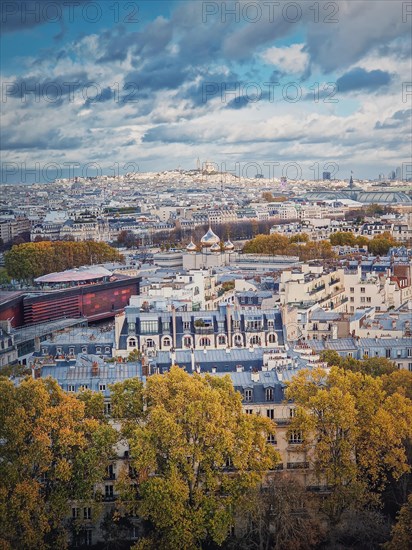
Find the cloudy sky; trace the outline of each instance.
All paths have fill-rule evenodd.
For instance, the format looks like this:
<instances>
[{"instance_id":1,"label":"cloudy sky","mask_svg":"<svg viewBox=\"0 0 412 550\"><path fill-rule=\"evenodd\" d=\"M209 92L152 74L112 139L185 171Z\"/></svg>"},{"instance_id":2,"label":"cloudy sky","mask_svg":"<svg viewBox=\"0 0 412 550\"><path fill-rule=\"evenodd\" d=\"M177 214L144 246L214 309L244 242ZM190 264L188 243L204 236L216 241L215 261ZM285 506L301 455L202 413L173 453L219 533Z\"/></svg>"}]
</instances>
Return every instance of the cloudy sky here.
<instances>
[{"instance_id":1,"label":"cloudy sky","mask_svg":"<svg viewBox=\"0 0 412 550\"><path fill-rule=\"evenodd\" d=\"M98 167L105 173L196 167L196 159L209 160L233 172L237 166L251 166L250 176L257 172L278 176L296 162L304 177L313 177L327 168L340 177L372 178L411 161L412 81L411 49L412 3L403 1L341 0L335 2L213 1L95 1L1 0L1 30L2 122L1 126L2 182L47 180L74 170L94 176Z\"/></svg>"}]
</instances>

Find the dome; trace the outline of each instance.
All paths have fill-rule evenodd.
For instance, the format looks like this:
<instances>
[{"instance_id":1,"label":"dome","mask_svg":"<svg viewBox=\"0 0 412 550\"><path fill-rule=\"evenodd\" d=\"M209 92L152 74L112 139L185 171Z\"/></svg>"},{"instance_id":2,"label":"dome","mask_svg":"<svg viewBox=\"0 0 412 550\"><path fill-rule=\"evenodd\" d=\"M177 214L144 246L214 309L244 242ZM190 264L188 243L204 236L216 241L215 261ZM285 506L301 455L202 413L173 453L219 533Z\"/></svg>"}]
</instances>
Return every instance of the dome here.
<instances>
[{"instance_id":1,"label":"dome","mask_svg":"<svg viewBox=\"0 0 412 550\"><path fill-rule=\"evenodd\" d=\"M234 246L232 242L229 240L224 243L224 248L226 251L230 251L234 250Z\"/></svg>"},{"instance_id":2,"label":"dome","mask_svg":"<svg viewBox=\"0 0 412 550\"><path fill-rule=\"evenodd\" d=\"M220 241L219 237L214 233L210 227L209 228L206 234L202 237L201 242L202 246L206 247L210 247L215 244L218 244Z\"/></svg>"},{"instance_id":3,"label":"dome","mask_svg":"<svg viewBox=\"0 0 412 550\"><path fill-rule=\"evenodd\" d=\"M197 247L193 241L192 239L189 244L186 247L186 251L189 252L195 252L197 251Z\"/></svg>"},{"instance_id":4,"label":"dome","mask_svg":"<svg viewBox=\"0 0 412 550\"><path fill-rule=\"evenodd\" d=\"M221 250L221 248L219 244L218 243L214 243L210 248L210 251L213 252L220 252Z\"/></svg>"}]
</instances>

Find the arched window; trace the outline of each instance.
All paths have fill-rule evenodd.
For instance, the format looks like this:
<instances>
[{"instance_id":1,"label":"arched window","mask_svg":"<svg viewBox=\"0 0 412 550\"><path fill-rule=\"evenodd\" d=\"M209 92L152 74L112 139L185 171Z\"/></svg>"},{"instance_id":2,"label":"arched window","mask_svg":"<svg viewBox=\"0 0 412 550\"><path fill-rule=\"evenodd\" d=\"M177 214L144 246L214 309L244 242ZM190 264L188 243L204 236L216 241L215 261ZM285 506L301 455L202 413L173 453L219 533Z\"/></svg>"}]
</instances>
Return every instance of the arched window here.
<instances>
[{"instance_id":1,"label":"arched window","mask_svg":"<svg viewBox=\"0 0 412 550\"><path fill-rule=\"evenodd\" d=\"M221 345L225 345L226 343L226 336L224 335L219 335L218 338L218 344Z\"/></svg>"},{"instance_id":2,"label":"arched window","mask_svg":"<svg viewBox=\"0 0 412 550\"><path fill-rule=\"evenodd\" d=\"M192 346L192 338L189 336L185 336L183 339L183 346L187 348L191 348Z\"/></svg>"},{"instance_id":3,"label":"arched window","mask_svg":"<svg viewBox=\"0 0 412 550\"><path fill-rule=\"evenodd\" d=\"M149 338L149 339L146 340L146 344L147 348L153 348L155 347L155 343L154 340Z\"/></svg>"},{"instance_id":4,"label":"arched window","mask_svg":"<svg viewBox=\"0 0 412 550\"><path fill-rule=\"evenodd\" d=\"M136 347L136 339L134 338L130 338L129 341L129 347Z\"/></svg>"},{"instance_id":5,"label":"arched window","mask_svg":"<svg viewBox=\"0 0 412 550\"><path fill-rule=\"evenodd\" d=\"M170 347L171 345L171 339L169 337L165 337L163 340L163 346L166 347Z\"/></svg>"},{"instance_id":6,"label":"arched window","mask_svg":"<svg viewBox=\"0 0 412 550\"><path fill-rule=\"evenodd\" d=\"M268 342L272 344L277 343L277 339L276 334L272 333L271 332L268 336Z\"/></svg>"},{"instance_id":7,"label":"arched window","mask_svg":"<svg viewBox=\"0 0 412 550\"><path fill-rule=\"evenodd\" d=\"M203 337L202 337L199 342L199 345L202 347L206 347L211 345L211 342L209 338Z\"/></svg>"}]
</instances>

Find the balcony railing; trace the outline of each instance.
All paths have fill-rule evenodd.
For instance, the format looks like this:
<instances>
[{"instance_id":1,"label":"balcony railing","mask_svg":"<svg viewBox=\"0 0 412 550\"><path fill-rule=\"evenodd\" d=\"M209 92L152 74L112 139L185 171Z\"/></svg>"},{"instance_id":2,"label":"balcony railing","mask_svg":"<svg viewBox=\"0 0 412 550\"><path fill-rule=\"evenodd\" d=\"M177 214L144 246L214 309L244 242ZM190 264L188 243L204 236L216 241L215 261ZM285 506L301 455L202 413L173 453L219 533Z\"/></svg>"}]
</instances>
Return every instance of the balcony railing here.
<instances>
[{"instance_id":1,"label":"balcony railing","mask_svg":"<svg viewBox=\"0 0 412 550\"><path fill-rule=\"evenodd\" d=\"M309 467L309 462L291 462L287 463L287 469L308 469Z\"/></svg>"},{"instance_id":2,"label":"balcony railing","mask_svg":"<svg viewBox=\"0 0 412 550\"><path fill-rule=\"evenodd\" d=\"M325 284L322 284L309 291L309 295L313 295L325 289Z\"/></svg>"},{"instance_id":3,"label":"balcony railing","mask_svg":"<svg viewBox=\"0 0 412 550\"><path fill-rule=\"evenodd\" d=\"M195 326L195 333L198 334L204 335L213 334L214 332L214 327L212 326Z\"/></svg>"}]
</instances>

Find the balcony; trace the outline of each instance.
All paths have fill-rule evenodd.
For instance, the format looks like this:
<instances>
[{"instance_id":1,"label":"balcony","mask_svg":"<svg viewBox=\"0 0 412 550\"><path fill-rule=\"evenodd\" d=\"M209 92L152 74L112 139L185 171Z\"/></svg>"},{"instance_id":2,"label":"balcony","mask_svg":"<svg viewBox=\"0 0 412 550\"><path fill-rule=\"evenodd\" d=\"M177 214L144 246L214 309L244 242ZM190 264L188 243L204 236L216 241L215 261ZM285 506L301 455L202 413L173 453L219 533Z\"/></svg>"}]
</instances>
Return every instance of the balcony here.
<instances>
[{"instance_id":1,"label":"balcony","mask_svg":"<svg viewBox=\"0 0 412 550\"><path fill-rule=\"evenodd\" d=\"M308 469L309 467L309 462L290 462L288 463L287 464L287 469L294 469L292 470L299 469Z\"/></svg>"},{"instance_id":2,"label":"balcony","mask_svg":"<svg viewBox=\"0 0 412 550\"><path fill-rule=\"evenodd\" d=\"M335 279L331 279L329 283L330 286L332 286L340 282L340 278L333 278Z\"/></svg>"},{"instance_id":3,"label":"balcony","mask_svg":"<svg viewBox=\"0 0 412 550\"><path fill-rule=\"evenodd\" d=\"M287 418L274 418L273 420L277 426L281 427L290 425L291 421L291 419Z\"/></svg>"},{"instance_id":4,"label":"balcony","mask_svg":"<svg viewBox=\"0 0 412 550\"><path fill-rule=\"evenodd\" d=\"M214 333L214 327L212 326L196 326L195 324L195 332L196 334L205 335L209 335Z\"/></svg>"},{"instance_id":5,"label":"balcony","mask_svg":"<svg viewBox=\"0 0 412 550\"><path fill-rule=\"evenodd\" d=\"M246 325L245 330L247 332L262 332L263 330L262 324L261 326Z\"/></svg>"},{"instance_id":6,"label":"balcony","mask_svg":"<svg viewBox=\"0 0 412 550\"><path fill-rule=\"evenodd\" d=\"M308 295L313 295L325 289L325 284L322 284L309 291Z\"/></svg>"}]
</instances>

